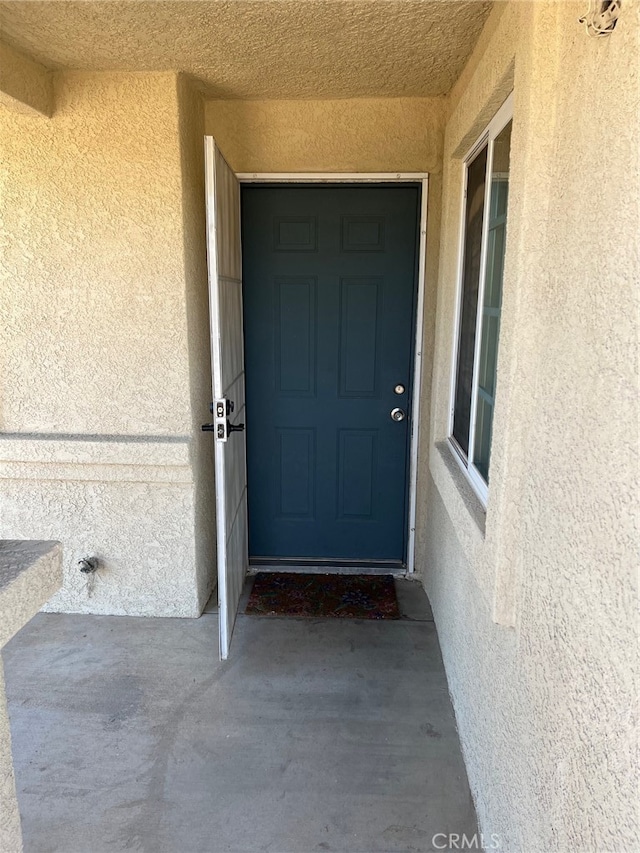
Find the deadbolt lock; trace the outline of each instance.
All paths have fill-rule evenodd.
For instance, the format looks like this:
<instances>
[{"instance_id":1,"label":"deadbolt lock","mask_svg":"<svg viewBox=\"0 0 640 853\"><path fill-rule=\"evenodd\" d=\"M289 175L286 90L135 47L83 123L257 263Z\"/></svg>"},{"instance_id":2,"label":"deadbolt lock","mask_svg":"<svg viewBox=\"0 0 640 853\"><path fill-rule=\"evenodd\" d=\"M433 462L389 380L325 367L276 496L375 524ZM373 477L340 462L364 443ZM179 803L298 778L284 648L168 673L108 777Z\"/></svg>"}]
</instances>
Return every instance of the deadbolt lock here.
<instances>
[{"instance_id":1,"label":"deadbolt lock","mask_svg":"<svg viewBox=\"0 0 640 853\"><path fill-rule=\"evenodd\" d=\"M394 392L396 395L400 395L404 394L406 389L404 385L400 383L398 383L394 388Z\"/></svg>"},{"instance_id":2,"label":"deadbolt lock","mask_svg":"<svg viewBox=\"0 0 640 853\"><path fill-rule=\"evenodd\" d=\"M217 418L223 418L234 412L234 401L226 399L216 401L215 406L215 413ZM214 403L211 403L209 412L214 413Z\"/></svg>"}]
</instances>

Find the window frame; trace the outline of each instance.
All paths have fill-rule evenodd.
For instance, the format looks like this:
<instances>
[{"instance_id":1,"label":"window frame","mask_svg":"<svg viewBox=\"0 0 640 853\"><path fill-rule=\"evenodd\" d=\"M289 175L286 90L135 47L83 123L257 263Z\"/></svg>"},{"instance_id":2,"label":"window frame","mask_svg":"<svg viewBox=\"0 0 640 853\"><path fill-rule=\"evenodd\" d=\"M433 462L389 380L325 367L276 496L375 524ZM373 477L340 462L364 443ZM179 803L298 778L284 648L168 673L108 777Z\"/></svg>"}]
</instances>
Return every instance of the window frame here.
<instances>
[{"instance_id":1,"label":"window frame","mask_svg":"<svg viewBox=\"0 0 640 853\"><path fill-rule=\"evenodd\" d=\"M494 142L496 138L513 118L513 91L497 111L489 123L462 159L463 180L460 207L459 234L457 265L456 302L451 372L447 442L456 461L486 510L488 499L488 485L473 462L477 415L478 381L483 325L482 311L486 284L487 251L489 235L489 223L491 203L491 180L493 165ZM462 313L463 298L466 225L466 204L469 167L486 144L487 146L487 161L485 175L485 193L483 213L477 305L476 309L473 372L471 391L471 404L468 448L467 456L453 435ZM507 200L507 221L509 214L509 205Z\"/></svg>"}]
</instances>

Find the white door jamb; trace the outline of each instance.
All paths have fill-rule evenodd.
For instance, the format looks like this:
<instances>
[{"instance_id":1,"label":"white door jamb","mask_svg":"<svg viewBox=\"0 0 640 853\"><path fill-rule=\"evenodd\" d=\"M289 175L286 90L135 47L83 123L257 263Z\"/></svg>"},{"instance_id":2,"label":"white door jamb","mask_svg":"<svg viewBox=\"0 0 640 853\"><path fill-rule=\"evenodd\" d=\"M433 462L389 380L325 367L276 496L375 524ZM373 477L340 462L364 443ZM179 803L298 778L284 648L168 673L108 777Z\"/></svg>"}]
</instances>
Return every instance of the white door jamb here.
<instances>
[{"instance_id":1,"label":"white door jamb","mask_svg":"<svg viewBox=\"0 0 640 853\"><path fill-rule=\"evenodd\" d=\"M236 173L239 183L325 183L329 184L352 183L419 183L421 187L421 197L419 231L419 254L413 366L412 400L410 448L408 528L406 562L407 574L415 573L415 555L419 437L424 326L424 304L426 268L426 247L428 192L428 172L408 173Z\"/></svg>"}]
</instances>

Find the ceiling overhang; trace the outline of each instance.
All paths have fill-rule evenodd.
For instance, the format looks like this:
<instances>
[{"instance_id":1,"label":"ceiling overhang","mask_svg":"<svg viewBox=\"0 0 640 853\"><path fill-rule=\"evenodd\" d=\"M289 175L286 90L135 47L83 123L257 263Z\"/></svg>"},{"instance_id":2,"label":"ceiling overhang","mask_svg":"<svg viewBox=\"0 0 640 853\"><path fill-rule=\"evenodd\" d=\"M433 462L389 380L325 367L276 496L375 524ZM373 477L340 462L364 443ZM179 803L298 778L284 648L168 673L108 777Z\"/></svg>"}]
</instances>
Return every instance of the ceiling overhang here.
<instances>
[{"instance_id":1,"label":"ceiling overhang","mask_svg":"<svg viewBox=\"0 0 640 853\"><path fill-rule=\"evenodd\" d=\"M425 97L446 95L459 75L474 46L492 5L488 2L455 0L201 0L12 0L0 3L0 32L4 41L51 69L187 72L200 81L209 97L244 99L321 99L381 97Z\"/></svg>"}]
</instances>

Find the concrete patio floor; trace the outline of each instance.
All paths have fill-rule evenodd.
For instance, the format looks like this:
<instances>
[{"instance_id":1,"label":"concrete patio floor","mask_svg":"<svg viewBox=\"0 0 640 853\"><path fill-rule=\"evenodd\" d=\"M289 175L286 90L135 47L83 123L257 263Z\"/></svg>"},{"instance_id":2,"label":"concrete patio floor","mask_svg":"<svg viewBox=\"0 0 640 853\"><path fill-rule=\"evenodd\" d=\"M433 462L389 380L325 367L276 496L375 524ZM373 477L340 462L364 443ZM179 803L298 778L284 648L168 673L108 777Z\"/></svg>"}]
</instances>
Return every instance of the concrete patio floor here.
<instances>
[{"instance_id":1,"label":"concrete patio floor","mask_svg":"<svg viewBox=\"0 0 640 853\"><path fill-rule=\"evenodd\" d=\"M398 581L404 619L394 622L238 617L229 662L217 661L217 615L208 612L198 620L39 614L4 649L17 785L22 818L25 853L101 853L108 850L171 853L358 851L362 853L444 850L442 833L475 833L475 818L435 629L420 584Z\"/></svg>"}]
</instances>

